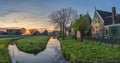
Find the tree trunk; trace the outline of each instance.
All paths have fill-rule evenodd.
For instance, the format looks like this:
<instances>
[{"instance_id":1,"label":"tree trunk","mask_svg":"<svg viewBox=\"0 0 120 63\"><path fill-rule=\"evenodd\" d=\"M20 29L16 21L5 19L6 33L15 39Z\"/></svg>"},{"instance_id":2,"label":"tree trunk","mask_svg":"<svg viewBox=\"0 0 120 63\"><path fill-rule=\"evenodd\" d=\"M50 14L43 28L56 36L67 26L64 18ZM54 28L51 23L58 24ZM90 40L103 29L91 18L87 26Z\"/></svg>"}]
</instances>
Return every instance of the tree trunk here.
<instances>
[{"instance_id":1,"label":"tree trunk","mask_svg":"<svg viewBox=\"0 0 120 63\"><path fill-rule=\"evenodd\" d=\"M66 39L66 30L64 30L64 39Z\"/></svg>"},{"instance_id":2,"label":"tree trunk","mask_svg":"<svg viewBox=\"0 0 120 63\"><path fill-rule=\"evenodd\" d=\"M59 37L61 38L62 36L62 30L60 29Z\"/></svg>"},{"instance_id":3,"label":"tree trunk","mask_svg":"<svg viewBox=\"0 0 120 63\"><path fill-rule=\"evenodd\" d=\"M63 37L62 37L64 41L65 37L65 30L63 26Z\"/></svg>"},{"instance_id":4,"label":"tree trunk","mask_svg":"<svg viewBox=\"0 0 120 63\"><path fill-rule=\"evenodd\" d=\"M80 34L80 41L83 42L84 36L84 32L81 31Z\"/></svg>"},{"instance_id":5,"label":"tree trunk","mask_svg":"<svg viewBox=\"0 0 120 63\"><path fill-rule=\"evenodd\" d=\"M75 31L75 35L74 36L75 40L77 40L77 31Z\"/></svg>"}]
</instances>

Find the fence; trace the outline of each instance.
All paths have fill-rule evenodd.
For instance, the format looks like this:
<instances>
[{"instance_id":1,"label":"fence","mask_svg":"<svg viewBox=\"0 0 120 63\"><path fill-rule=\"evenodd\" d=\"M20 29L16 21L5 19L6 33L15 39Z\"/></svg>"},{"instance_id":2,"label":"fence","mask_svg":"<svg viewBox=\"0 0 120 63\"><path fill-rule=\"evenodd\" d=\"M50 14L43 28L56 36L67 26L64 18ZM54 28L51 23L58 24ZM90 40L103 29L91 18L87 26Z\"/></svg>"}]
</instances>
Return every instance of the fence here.
<instances>
[{"instance_id":1,"label":"fence","mask_svg":"<svg viewBox=\"0 0 120 63\"><path fill-rule=\"evenodd\" d=\"M103 43L104 44L113 46L114 45L120 45L120 39L110 38L102 38L90 37L85 37L85 39L92 41L98 42L99 43Z\"/></svg>"}]
</instances>

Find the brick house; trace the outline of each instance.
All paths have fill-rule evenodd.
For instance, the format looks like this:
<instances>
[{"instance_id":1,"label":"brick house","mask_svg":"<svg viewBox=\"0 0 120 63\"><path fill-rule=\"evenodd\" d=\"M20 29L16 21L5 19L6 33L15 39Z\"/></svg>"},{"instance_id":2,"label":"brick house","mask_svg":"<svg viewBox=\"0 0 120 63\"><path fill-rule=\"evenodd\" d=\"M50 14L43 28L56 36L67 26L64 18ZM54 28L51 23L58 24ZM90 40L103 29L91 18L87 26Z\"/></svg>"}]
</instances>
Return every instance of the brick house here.
<instances>
[{"instance_id":1,"label":"brick house","mask_svg":"<svg viewBox=\"0 0 120 63\"><path fill-rule=\"evenodd\" d=\"M116 8L114 7L112 7L112 12L100 10L96 10L95 8L95 11L94 16L91 24L92 28L92 33L93 37L113 37L120 38L120 14L117 14L116 12Z\"/></svg>"}]
</instances>

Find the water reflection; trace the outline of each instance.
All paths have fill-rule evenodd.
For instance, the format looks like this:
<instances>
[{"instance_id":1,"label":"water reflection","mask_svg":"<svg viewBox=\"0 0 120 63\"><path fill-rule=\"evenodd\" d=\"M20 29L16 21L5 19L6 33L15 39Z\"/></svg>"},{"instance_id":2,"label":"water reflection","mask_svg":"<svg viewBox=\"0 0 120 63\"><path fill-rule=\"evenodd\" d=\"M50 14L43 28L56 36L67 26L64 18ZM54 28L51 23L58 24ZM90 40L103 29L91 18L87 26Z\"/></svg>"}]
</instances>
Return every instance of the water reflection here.
<instances>
[{"instance_id":1,"label":"water reflection","mask_svg":"<svg viewBox=\"0 0 120 63\"><path fill-rule=\"evenodd\" d=\"M50 39L45 50L44 51L37 54L37 55L25 53L26 52L22 52L17 49L16 45L9 45L9 48L8 46L10 54L12 59L12 63L20 62L21 63L68 63L63 57L61 53L61 50L59 41L56 39L50 38Z\"/></svg>"},{"instance_id":2,"label":"water reflection","mask_svg":"<svg viewBox=\"0 0 120 63\"><path fill-rule=\"evenodd\" d=\"M57 54L55 54L53 59L55 59L50 62L52 63L71 63L69 62L63 58L62 52L61 52L60 48L56 47L54 48L56 53Z\"/></svg>"}]
</instances>

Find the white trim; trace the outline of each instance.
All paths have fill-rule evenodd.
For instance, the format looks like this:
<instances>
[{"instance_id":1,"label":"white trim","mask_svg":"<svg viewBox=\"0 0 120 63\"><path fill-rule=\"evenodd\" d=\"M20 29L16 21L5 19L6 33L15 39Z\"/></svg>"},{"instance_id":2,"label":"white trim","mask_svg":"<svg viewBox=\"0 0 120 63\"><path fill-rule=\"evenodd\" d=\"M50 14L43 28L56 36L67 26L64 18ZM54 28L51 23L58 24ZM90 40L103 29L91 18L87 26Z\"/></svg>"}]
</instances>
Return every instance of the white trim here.
<instances>
[{"instance_id":1,"label":"white trim","mask_svg":"<svg viewBox=\"0 0 120 63\"><path fill-rule=\"evenodd\" d=\"M103 23L104 23L104 21L96 9L97 16L98 15L99 16Z\"/></svg>"},{"instance_id":2,"label":"white trim","mask_svg":"<svg viewBox=\"0 0 120 63\"><path fill-rule=\"evenodd\" d=\"M117 26L120 26L120 24L113 24L104 26L105 27Z\"/></svg>"}]
</instances>

